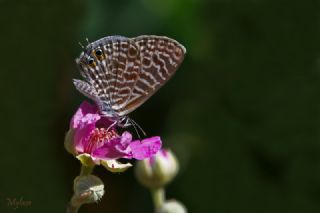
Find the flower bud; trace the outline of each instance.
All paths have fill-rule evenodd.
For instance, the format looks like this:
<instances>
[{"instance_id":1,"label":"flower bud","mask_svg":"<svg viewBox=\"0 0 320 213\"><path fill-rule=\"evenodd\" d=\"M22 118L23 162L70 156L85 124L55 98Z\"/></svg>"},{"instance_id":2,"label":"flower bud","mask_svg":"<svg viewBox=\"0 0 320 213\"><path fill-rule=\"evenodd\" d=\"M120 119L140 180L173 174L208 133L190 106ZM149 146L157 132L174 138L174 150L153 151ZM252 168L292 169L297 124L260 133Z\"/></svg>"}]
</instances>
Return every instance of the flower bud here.
<instances>
[{"instance_id":1,"label":"flower bud","mask_svg":"<svg viewBox=\"0 0 320 213\"><path fill-rule=\"evenodd\" d=\"M151 189L156 188L164 187L168 183L175 177L178 171L178 163L174 154L170 151L162 149L156 155L152 157L138 162L135 168L135 174L140 183L145 186Z\"/></svg>"},{"instance_id":2,"label":"flower bud","mask_svg":"<svg viewBox=\"0 0 320 213\"><path fill-rule=\"evenodd\" d=\"M156 210L156 213L187 213L187 210L183 204L175 200L169 200L171 201L166 201L160 208Z\"/></svg>"},{"instance_id":3,"label":"flower bud","mask_svg":"<svg viewBox=\"0 0 320 213\"><path fill-rule=\"evenodd\" d=\"M104 194L104 185L101 179L93 175L89 175L87 176L79 176L75 178L74 183L74 196L73 196L71 201L73 206L80 206L85 203L91 203L96 202L100 200Z\"/></svg>"}]
</instances>

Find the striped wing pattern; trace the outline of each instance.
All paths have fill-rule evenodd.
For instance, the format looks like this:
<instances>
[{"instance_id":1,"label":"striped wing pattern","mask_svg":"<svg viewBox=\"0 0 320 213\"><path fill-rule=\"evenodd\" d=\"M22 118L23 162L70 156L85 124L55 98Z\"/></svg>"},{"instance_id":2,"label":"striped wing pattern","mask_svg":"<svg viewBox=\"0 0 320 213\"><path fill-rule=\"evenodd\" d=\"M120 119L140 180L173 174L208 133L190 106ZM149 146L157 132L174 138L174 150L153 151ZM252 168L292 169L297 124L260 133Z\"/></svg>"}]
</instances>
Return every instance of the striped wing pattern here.
<instances>
[{"instance_id":1,"label":"striped wing pattern","mask_svg":"<svg viewBox=\"0 0 320 213\"><path fill-rule=\"evenodd\" d=\"M180 44L174 40L166 37L152 36L141 36L133 39L139 47L141 65L140 69L139 78L136 83L132 90L133 90L129 100L126 106L127 113L129 113L138 107L142 104L159 89L171 78L178 68L184 59L184 55L186 51L184 47Z\"/></svg>"},{"instance_id":2,"label":"striped wing pattern","mask_svg":"<svg viewBox=\"0 0 320 213\"><path fill-rule=\"evenodd\" d=\"M88 45L86 52L82 53L80 57L77 61L80 67L80 71L82 75L89 83L77 81L75 85L79 91L95 101L98 101L101 111L112 111L119 117L127 115L141 105L172 77L183 60L185 52L185 48L175 40L166 37L156 36L140 36L132 39L119 36L112 36L103 38ZM87 60L91 58L95 61L89 66ZM85 87L85 92L80 89ZM91 89L87 87L91 84Z\"/></svg>"}]
</instances>

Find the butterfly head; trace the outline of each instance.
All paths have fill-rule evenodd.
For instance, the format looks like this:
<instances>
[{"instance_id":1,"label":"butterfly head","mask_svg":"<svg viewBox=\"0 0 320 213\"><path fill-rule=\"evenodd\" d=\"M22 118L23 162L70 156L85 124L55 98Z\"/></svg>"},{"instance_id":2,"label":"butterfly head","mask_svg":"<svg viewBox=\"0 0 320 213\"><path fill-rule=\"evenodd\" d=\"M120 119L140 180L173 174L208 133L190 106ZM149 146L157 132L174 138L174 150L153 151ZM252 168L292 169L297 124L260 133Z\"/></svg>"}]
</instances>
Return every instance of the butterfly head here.
<instances>
[{"instance_id":1,"label":"butterfly head","mask_svg":"<svg viewBox=\"0 0 320 213\"><path fill-rule=\"evenodd\" d=\"M112 45L112 42L125 40L128 39L122 36L109 36L88 44L80 55L78 59L76 59L77 64L89 68L94 68L97 64L97 63L101 61L105 58L108 53L107 53L105 48L110 49Z\"/></svg>"},{"instance_id":2,"label":"butterfly head","mask_svg":"<svg viewBox=\"0 0 320 213\"><path fill-rule=\"evenodd\" d=\"M81 66L81 67L92 68L96 67L98 62L103 60L104 58L104 54L102 48L98 46L99 47L96 47L91 44L89 44L76 60L77 64Z\"/></svg>"}]
</instances>

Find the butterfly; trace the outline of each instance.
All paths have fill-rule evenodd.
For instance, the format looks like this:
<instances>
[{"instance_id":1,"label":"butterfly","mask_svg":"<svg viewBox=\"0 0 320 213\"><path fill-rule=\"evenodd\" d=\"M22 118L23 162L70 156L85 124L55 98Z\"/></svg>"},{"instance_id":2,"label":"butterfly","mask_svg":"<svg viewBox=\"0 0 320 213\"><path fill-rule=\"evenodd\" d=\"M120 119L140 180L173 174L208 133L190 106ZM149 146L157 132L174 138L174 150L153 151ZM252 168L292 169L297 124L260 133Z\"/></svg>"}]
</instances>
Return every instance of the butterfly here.
<instances>
[{"instance_id":1,"label":"butterfly","mask_svg":"<svg viewBox=\"0 0 320 213\"><path fill-rule=\"evenodd\" d=\"M141 105L147 100L172 77L182 62L186 53L185 47L176 41L168 37L151 35L145 35L132 38L120 36L108 36L88 44L80 55L76 60L80 70L80 73L84 80L73 79L73 83L78 91L95 102L99 109L101 115L106 117L113 122L113 125L124 127L132 125L132 121L127 115Z\"/></svg>"}]
</instances>

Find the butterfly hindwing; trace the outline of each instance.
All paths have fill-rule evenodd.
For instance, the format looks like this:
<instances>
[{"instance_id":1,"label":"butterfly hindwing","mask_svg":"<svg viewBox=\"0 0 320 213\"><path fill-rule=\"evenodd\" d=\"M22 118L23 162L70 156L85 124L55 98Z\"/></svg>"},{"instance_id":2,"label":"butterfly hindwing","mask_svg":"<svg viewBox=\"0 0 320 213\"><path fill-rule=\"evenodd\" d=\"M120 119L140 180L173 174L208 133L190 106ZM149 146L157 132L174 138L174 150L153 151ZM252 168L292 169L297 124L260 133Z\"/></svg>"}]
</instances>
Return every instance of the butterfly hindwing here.
<instances>
[{"instance_id":1,"label":"butterfly hindwing","mask_svg":"<svg viewBox=\"0 0 320 213\"><path fill-rule=\"evenodd\" d=\"M89 98L93 100L96 100L98 97L98 95L94 88L89 84L86 82L81 80L75 79L73 79L73 83L77 90L84 95Z\"/></svg>"}]
</instances>

